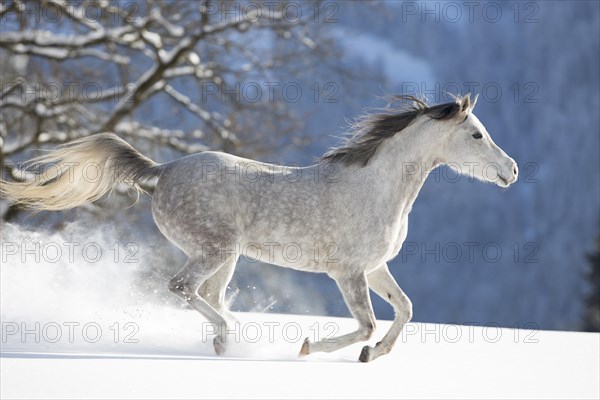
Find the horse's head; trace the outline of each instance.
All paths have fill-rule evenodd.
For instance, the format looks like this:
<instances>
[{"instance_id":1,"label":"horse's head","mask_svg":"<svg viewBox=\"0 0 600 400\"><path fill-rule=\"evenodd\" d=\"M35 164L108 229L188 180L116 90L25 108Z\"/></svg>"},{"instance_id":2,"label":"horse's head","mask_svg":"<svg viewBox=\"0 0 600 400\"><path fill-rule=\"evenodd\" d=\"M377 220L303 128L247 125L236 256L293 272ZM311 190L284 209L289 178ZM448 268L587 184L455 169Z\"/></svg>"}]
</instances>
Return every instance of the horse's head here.
<instances>
[{"instance_id":1,"label":"horse's head","mask_svg":"<svg viewBox=\"0 0 600 400\"><path fill-rule=\"evenodd\" d=\"M477 101L477 95L472 102L469 94L457 100L460 108L456 118L452 121L448 121L452 127L446 136L442 144L442 162L460 173L485 181L495 183L502 187L507 187L516 181L518 176L518 170L516 162L494 143L489 133L472 111Z\"/></svg>"}]
</instances>

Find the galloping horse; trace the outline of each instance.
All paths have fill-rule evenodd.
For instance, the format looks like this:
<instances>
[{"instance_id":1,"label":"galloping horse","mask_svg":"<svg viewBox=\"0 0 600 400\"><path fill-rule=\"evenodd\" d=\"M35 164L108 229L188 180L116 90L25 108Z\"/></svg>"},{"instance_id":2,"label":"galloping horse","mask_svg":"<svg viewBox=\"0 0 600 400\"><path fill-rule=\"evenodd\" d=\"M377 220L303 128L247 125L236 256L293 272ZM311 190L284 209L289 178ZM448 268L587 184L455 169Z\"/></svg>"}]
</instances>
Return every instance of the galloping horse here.
<instances>
[{"instance_id":1,"label":"galloping horse","mask_svg":"<svg viewBox=\"0 0 600 400\"><path fill-rule=\"evenodd\" d=\"M123 181L141 192L139 182L158 177L152 200L152 215L161 232L189 256L185 267L169 282L169 289L218 327L213 343L218 355L226 350L226 331L233 318L225 304L225 292L236 265L240 248L255 247L256 259L281 266L306 271L326 273L335 280L351 313L359 323L356 331L317 342L304 341L299 353L330 352L370 338L375 328L375 318L369 294L369 288L393 306L396 316L386 336L373 347L364 346L359 361L367 362L389 352L404 326L412 317L412 303L389 273L387 262L398 254L407 234L409 212L430 170L445 164L461 173L506 187L517 180L518 171L515 161L496 145L485 128L472 111L476 102L468 94L451 102L430 106L415 97L402 96L403 108L368 115L357 121L342 146L329 150L315 165L298 168L272 165L213 151L202 152L160 165L145 157L123 140L111 133L96 134L69 143L28 163L34 177L23 182L0 182L0 194L9 200L39 210L63 210L97 200ZM102 168L100 179L85 179L84 168L91 163ZM273 249L274 244L293 244L293 256Z\"/></svg>"}]
</instances>

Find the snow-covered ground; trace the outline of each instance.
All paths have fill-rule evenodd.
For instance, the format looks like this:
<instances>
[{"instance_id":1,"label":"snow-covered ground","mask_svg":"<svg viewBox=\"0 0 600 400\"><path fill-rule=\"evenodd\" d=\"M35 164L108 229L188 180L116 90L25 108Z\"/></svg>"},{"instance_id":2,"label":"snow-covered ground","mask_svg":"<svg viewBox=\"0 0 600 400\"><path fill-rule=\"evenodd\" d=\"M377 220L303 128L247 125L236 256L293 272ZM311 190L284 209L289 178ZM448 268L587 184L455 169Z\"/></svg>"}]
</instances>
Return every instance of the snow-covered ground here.
<instances>
[{"instance_id":1,"label":"snow-covered ground","mask_svg":"<svg viewBox=\"0 0 600 400\"><path fill-rule=\"evenodd\" d=\"M354 320L340 318L250 313L238 313L239 325L230 335L231 347L226 356L218 357L213 354L208 338L211 327L203 323L194 312L163 308L125 328L123 320L118 327L96 322L84 328L84 322L69 325L66 321L26 326L4 325L0 363L1 398L248 398L483 398L599 398L599 371L600 334L537 331L416 323L409 324L392 353L367 364L357 362L362 343L331 354L316 354L301 358L297 356L303 338L348 331L354 328ZM370 341L375 343L389 326L390 321L379 321L376 336Z\"/></svg>"},{"instance_id":2,"label":"snow-covered ground","mask_svg":"<svg viewBox=\"0 0 600 400\"><path fill-rule=\"evenodd\" d=\"M164 258L152 246L140 241L134 254L116 252L114 238L123 236L110 227L92 229L84 224L67 225L60 233L29 232L11 224L3 224L1 232L0 305L0 398L249 398L435 398L525 398L596 398L600 397L599 380L600 334L541 331L414 323L407 325L392 353L367 364L357 362L363 343L329 354L316 354L300 358L298 353L305 337L316 339L349 332L356 327L354 320L343 318L266 313L267 305L251 308L259 312L235 313L240 322L230 331L228 352L222 357L215 356L212 345L213 326L205 322L200 315L177 301L160 279L141 273ZM378 320L377 332L369 342L373 346L385 333L391 322ZM310 288L296 284L285 288L310 293ZM319 301L306 293L303 300L308 304ZM150 279L161 281L160 285L152 287Z\"/></svg>"}]
</instances>

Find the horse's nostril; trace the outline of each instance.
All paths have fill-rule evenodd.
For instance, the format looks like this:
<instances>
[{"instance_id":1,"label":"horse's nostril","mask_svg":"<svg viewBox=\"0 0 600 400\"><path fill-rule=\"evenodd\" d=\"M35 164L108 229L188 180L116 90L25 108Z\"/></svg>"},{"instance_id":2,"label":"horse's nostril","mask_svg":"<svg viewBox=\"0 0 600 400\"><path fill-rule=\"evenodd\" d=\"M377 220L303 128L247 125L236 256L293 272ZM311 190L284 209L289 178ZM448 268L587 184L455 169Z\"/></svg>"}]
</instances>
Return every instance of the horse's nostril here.
<instances>
[{"instance_id":1,"label":"horse's nostril","mask_svg":"<svg viewBox=\"0 0 600 400\"><path fill-rule=\"evenodd\" d=\"M513 167L512 171L514 175L517 175L517 169L516 165L513 165Z\"/></svg>"}]
</instances>

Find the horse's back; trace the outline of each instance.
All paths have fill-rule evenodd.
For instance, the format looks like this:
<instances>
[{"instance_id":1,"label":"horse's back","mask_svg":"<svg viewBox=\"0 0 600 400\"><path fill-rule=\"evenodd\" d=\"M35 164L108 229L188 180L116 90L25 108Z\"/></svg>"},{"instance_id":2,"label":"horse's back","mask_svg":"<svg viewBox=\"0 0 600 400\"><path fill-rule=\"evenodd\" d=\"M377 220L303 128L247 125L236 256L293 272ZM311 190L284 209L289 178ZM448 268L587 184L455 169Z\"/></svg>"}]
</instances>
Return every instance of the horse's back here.
<instances>
[{"instance_id":1,"label":"horse's back","mask_svg":"<svg viewBox=\"0 0 600 400\"><path fill-rule=\"evenodd\" d=\"M282 196L287 197L291 188L298 187L289 183L285 176L294 175L295 168L285 167L251 160L225 153L212 151L190 155L164 165L153 195L152 206L153 217L162 233L189 253L188 248L212 241L222 242L241 241L246 228L254 224L255 220L261 209L276 209L282 206L280 202Z\"/></svg>"}]
</instances>

